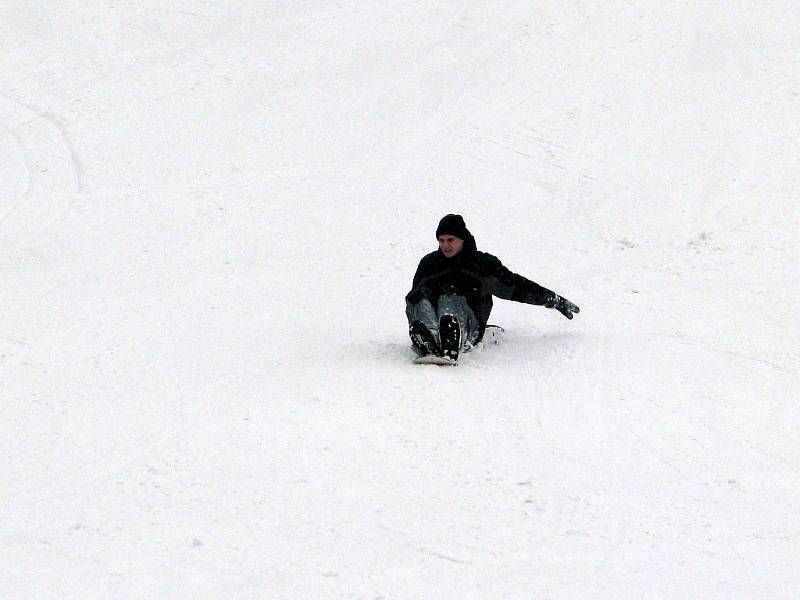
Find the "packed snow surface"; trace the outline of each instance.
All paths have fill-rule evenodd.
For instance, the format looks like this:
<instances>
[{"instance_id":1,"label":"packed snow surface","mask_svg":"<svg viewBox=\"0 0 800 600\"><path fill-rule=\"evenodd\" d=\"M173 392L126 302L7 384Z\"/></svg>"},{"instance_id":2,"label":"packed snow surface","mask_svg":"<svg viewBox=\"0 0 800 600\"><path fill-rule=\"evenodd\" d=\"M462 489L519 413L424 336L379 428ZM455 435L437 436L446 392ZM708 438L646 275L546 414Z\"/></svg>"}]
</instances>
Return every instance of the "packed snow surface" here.
<instances>
[{"instance_id":1,"label":"packed snow surface","mask_svg":"<svg viewBox=\"0 0 800 600\"><path fill-rule=\"evenodd\" d=\"M0 13L0 598L796 598L800 593L800 324L798 304L800 149L800 21L795 3L778 1L630 2L356 0L217 3L197 0L37 3L10 0ZM480 246L512 269L576 302L583 311L572 321L541 307L497 301L491 321L507 328L502 345L471 354L456 368L412 365L403 300L420 257L434 248L437 219L450 211L462 214Z\"/></svg>"}]
</instances>

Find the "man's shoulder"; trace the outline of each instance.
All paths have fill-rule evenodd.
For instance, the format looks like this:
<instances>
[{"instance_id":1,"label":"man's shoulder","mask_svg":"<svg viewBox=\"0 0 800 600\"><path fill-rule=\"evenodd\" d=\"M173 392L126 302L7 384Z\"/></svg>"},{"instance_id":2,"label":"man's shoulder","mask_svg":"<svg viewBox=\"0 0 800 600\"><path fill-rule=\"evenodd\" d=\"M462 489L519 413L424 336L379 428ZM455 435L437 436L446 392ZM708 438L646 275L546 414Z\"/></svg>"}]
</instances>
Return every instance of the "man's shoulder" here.
<instances>
[{"instance_id":1,"label":"man's shoulder","mask_svg":"<svg viewBox=\"0 0 800 600\"><path fill-rule=\"evenodd\" d=\"M484 267L493 267L502 266L501 261L495 256L489 253L481 251L476 250L474 254L475 255L474 260Z\"/></svg>"},{"instance_id":2,"label":"man's shoulder","mask_svg":"<svg viewBox=\"0 0 800 600\"><path fill-rule=\"evenodd\" d=\"M469 265L477 265L483 268L496 268L502 266L501 261L495 256L489 253L477 250L472 250L468 256L464 256L462 260L456 260L451 266L467 267ZM444 257L441 252L437 250L429 253L422 257L419 263L419 268L435 267L439 265L445 266L451 263L452 259L449 260Z\"/></svg>"},{"instance_id":3,"label":"man's shoulder","mask_svg":"<svg viewBox=\"0 0 800 600\"><path fill-rule=\"evenodd\" d=\"M476 250L475 249L475 254L481 258L483 260L498 260L497 257L490 253L484 251Z\"/></svg>"},{"instance_id":4,"label":"man's shoulder","mask_svg":"<svg viewBox=\"0 0 800 600\"><path fill-rule=\"evenodd\" d=\"M440 254L438 251L434 251L423 256L419 262L418 267L418 271L425 271L435 267L439 262L440 258Z\"/></svg>"}]
</instances>

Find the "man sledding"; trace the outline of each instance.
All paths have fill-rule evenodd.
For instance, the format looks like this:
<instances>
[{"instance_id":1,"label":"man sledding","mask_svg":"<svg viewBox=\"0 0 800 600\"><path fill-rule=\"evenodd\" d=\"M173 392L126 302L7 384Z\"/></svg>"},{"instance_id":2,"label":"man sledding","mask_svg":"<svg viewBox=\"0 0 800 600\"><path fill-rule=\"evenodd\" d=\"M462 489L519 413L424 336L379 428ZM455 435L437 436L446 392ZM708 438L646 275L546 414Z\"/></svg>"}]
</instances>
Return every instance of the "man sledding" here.
<instances>
[{"instance_id":1,"label":"man sledding","mask_svg":"<svg viewBox=\"0 0 800 600\"><path fill-rule=\"evenodd\" d=\"M414 349L422 357L440 357L445 361L457 362L461 352L470 349L484 338L490 313L493 305L493 297L552 308L571 320L580 307L550 290L507 269L495 256L478 250L474 238L467 228L461 215L449 214L440 220L436 232L439 248L423 257L414 276L412 289L406 296L406 313L409 324L409 332Z\"/></svg>"}]
</instances>

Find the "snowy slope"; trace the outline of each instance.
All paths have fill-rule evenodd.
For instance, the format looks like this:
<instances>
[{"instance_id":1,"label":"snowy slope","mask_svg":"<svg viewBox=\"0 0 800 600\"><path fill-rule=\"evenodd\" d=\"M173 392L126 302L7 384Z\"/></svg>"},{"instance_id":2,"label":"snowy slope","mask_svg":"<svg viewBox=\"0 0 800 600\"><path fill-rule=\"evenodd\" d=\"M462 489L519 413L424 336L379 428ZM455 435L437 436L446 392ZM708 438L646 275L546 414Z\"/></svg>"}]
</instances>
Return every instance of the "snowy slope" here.
<instances>
[{"instance_id":1,"label":"snowy slope","mask_svg":"<svg viewBox=\"0 0 800 600\"><path fill-rule=\"evenodd\" d=\"M211 2L187 0L104 3L91 0L79 6L9 2L0 8L0 429L0 598L795 598L800 590L800 440L797 281L800 163L800 26L795 5L787 2L501 2ZM468 357L458 369L412 366L402 302L419 258L435 247L434 225L445 212L461 212L479 244L512 268L578 303L583 310L573 322L541 308L498 301L492 319L508 329L503 344Z\"/></svg>"}]
</instances>

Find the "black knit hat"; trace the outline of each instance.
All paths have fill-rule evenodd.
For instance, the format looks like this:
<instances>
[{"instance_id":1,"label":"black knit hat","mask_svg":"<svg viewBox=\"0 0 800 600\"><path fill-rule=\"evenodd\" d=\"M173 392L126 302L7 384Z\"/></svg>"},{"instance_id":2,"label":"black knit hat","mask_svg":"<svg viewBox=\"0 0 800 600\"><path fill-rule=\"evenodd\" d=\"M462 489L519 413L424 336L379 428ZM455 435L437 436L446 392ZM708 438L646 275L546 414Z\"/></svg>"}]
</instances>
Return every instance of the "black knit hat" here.
<instances>
[{"instance_id":1,"label":"black knit hat","mask_svg":"<svg viewBox=\"0 0 800 600\"><path fill-rule=\"evenodd\" d=\"M470 234L466 227L463 217L457 214L448 214L441 219L436 230L436 235L437 239L441 235L452 235L466 241L470 235Z\"/></svg>"}]
</instances>

